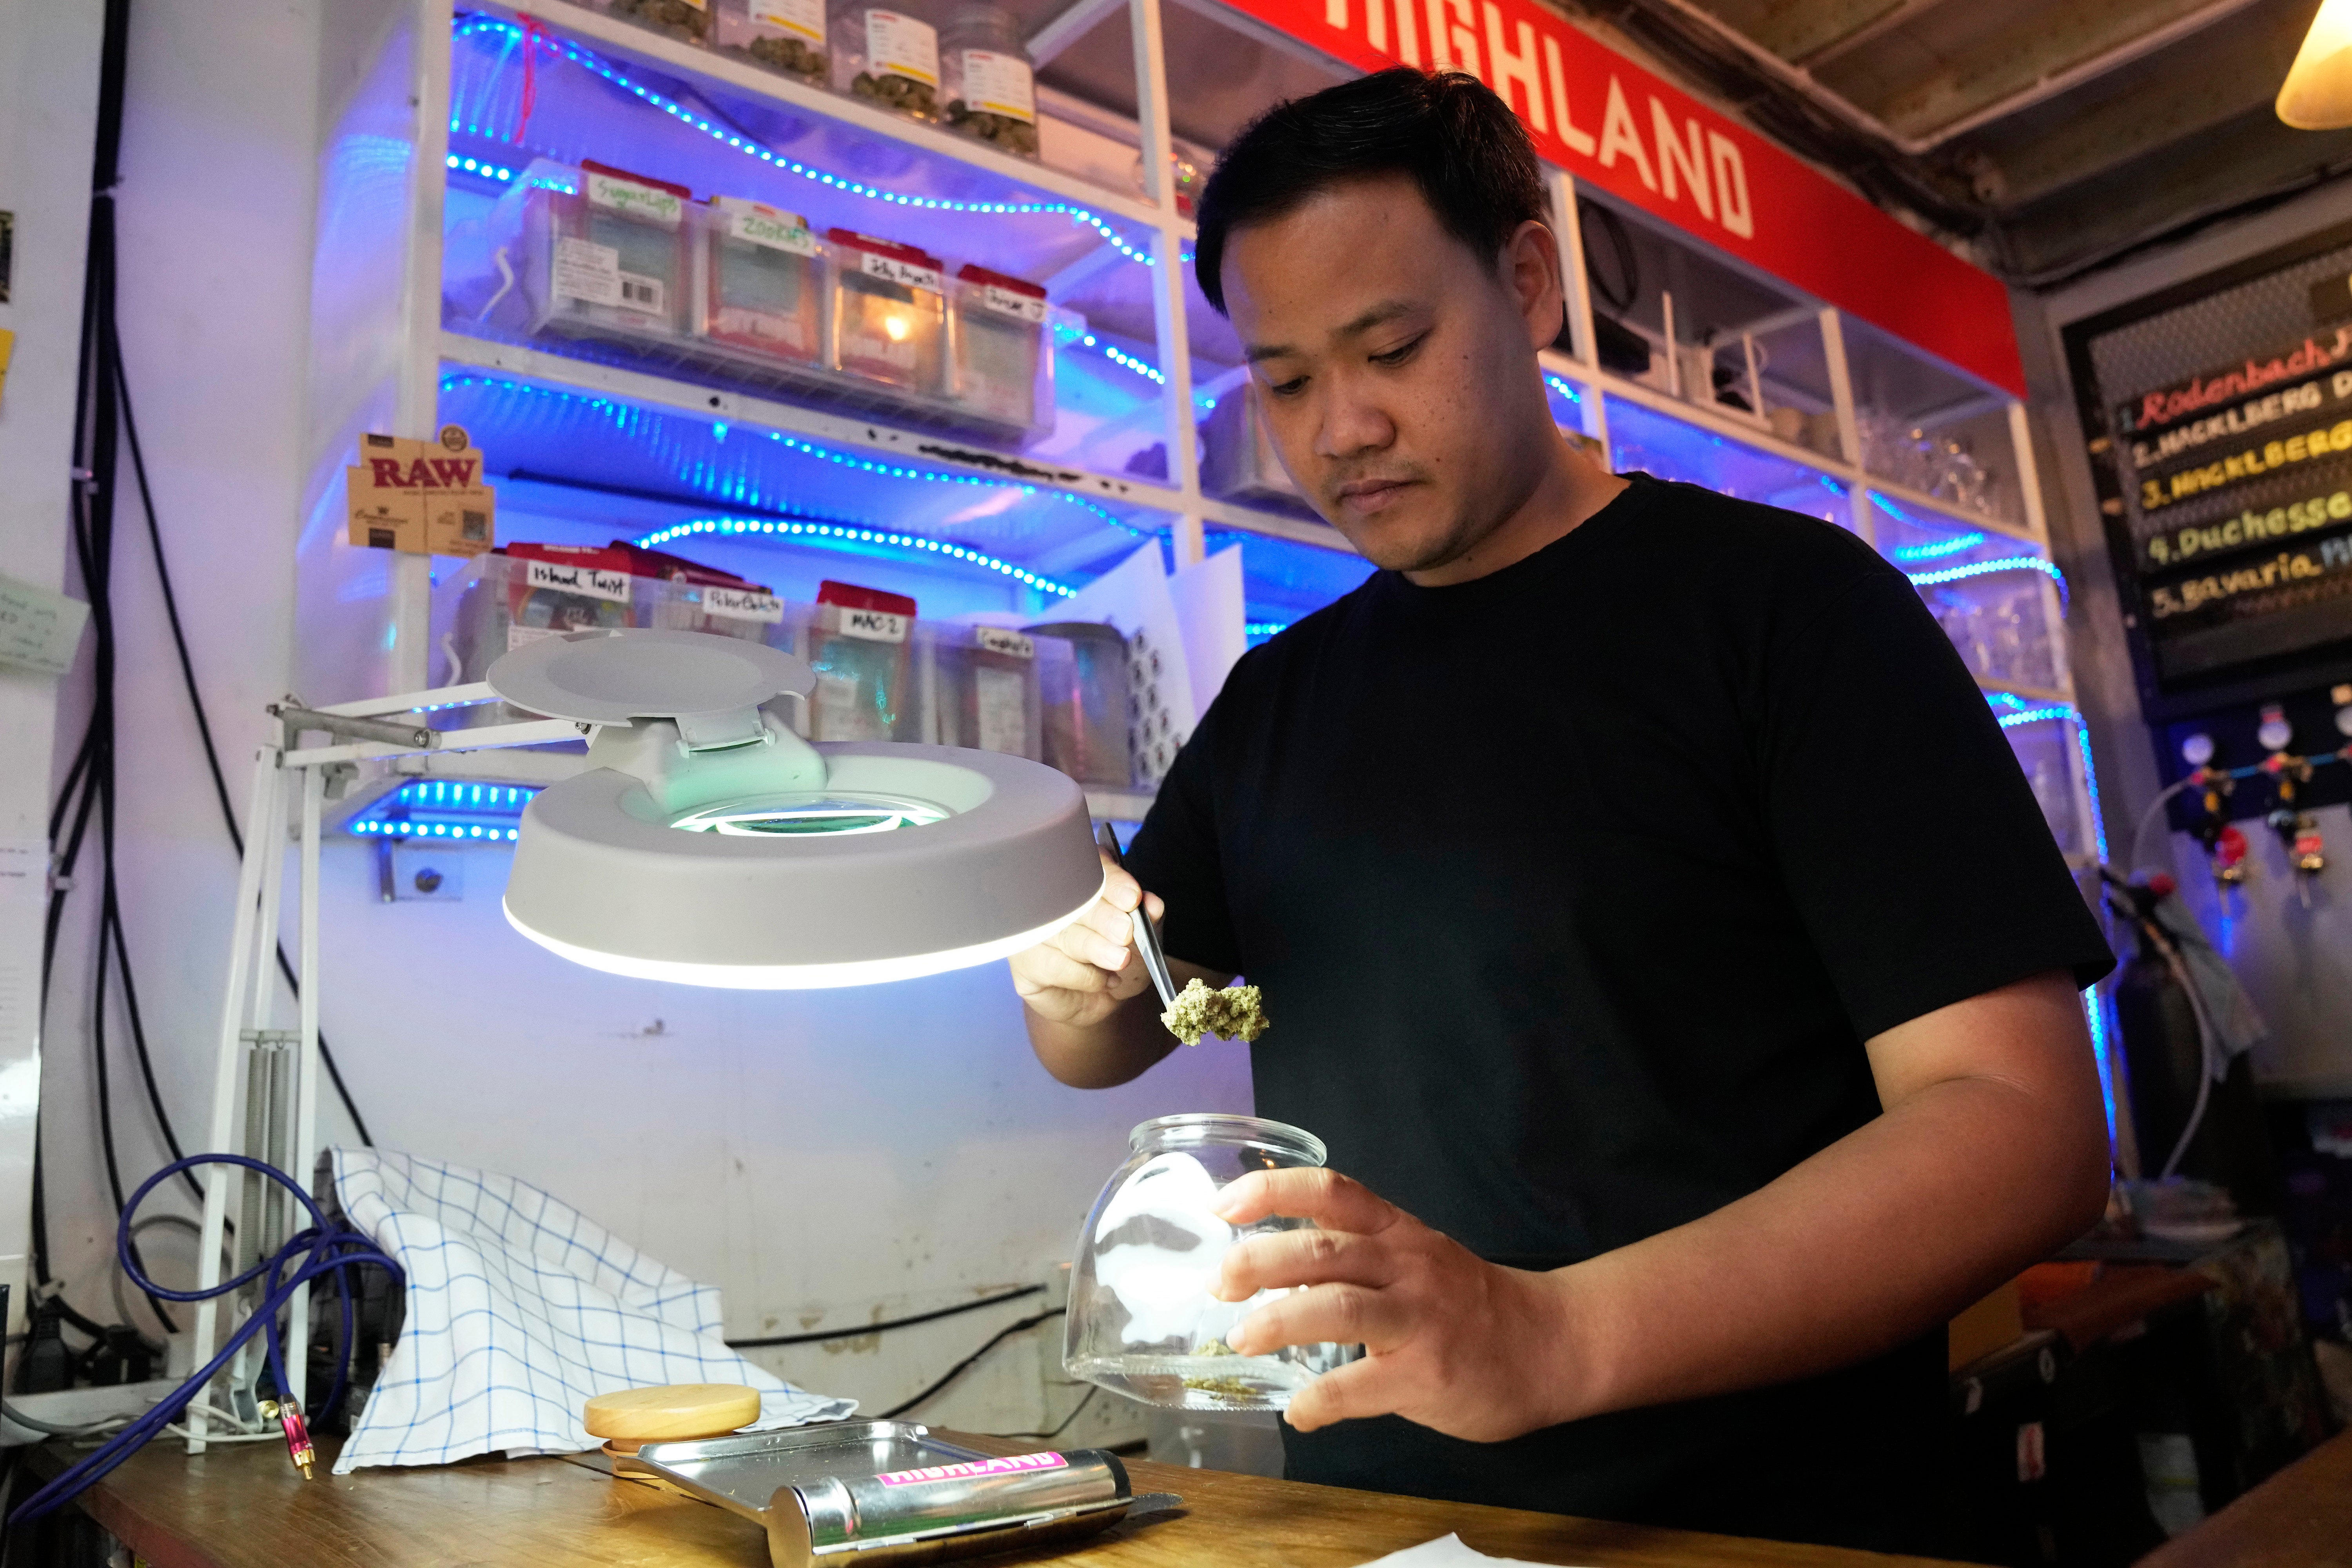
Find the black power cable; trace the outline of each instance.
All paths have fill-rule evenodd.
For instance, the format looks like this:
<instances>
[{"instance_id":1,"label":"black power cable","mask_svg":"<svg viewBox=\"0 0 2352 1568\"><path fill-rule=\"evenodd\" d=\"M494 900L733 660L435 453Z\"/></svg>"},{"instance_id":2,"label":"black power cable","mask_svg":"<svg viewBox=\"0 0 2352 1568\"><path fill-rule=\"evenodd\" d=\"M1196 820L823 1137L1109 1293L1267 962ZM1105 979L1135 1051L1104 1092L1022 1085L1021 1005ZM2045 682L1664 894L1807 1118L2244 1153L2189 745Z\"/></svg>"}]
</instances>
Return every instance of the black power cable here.
<instances>
[{"instance_id":1,"label":"black power cable","mask_svg":"<svg viewBox=\"0 0 2352 1568\"><path fill-rule=\"evenodd\" d=\"M893 1419L923 1404L950 1384L1007 1339L1065 1313L1066 1308L1055 1308L1008 1325L923 1390L877 1417L881 1420Z\"/></svg>"},{"instance_id":2,"label":"black power cable","mask_svg":"<svg viewBox=\"0 0 2352 1568\"><path fill-rule=\"evenodd\" d=\"M730 1349L772 1348L858 1337L928 1322L980 1310L1045 1292L1045 1285L1032 1285L992 1296L907 1317L841 1328L780 1336L727 1340L723 1342Z\"/></svg>"},{"instance_id":3,"label":"black power cable","mask_svg":"<svg viewBox=\"0 0 2352 1568\"><path fill-rule=\"evenodd\" d=\"M181 621L131 403L119 340L113 345L112 372L121 405L122 433L127 439L172 639L224 823L235 852L242 859L246 844L230 796ZM372 1135L345 1083L322 1029L317 1040L320 1061L363 1146L373 1147ZM275 945L276 964L293 995L299 999L300 983L281 943ZM182 1157L176 1143L166 1134L175 1159Z\"/></svg>"}]
</instances>

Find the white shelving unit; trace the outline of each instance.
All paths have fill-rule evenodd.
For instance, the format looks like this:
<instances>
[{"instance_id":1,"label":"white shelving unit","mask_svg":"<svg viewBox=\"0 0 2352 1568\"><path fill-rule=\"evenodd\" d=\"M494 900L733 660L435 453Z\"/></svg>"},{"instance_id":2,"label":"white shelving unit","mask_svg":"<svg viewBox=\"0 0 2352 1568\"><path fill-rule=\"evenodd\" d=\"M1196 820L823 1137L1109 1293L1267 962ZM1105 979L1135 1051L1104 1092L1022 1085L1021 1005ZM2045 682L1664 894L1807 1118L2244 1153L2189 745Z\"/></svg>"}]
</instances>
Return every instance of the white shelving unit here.
<instances>
[{"instance_id":1,"label":"white shelving unit","mask_svg":"<svg viewBox=\"0 0 2352 1568\"><path fill-rule=\"evenodd\" d=\"M959 540L1058 582L1080 583L1154 536L1181 565L1202 558L1213 534L1242 540L1255 621L1284 622L1343 591L1370 569L1320 521L1215 498L1202 489L1196 386L1240 396L1237 345L1191 283L1184 258L1194 230L1170 187L1174 137L1160 0L1082 0L1059 9L1015 4L1045 55L1125 13L1133 71L1136 187L1121 190L1052 163L1020 159L564 0L525 11L491 0L383 0L336 41L350 75L330 88L314 312L311 517L303 535L300 689L331 696L431 687L428 563L342 544L340 472L364 430L421 437L457 417L536 510L589 495L725 515L870 515L878 525ZM1546 355L1563 421L1604 442L1618 468L1640 467L1822 515L1873 542L1939 599L2078 867L2096 859L2096 821L2022 409L2006 392L1886 337L1725 253L1553 171L1573 352ZM1055 434L1017 452L849 407L798 402L559 342L507 342L444 306L445 241L534 156L595 158L709 194L743 195L1041 281L1075 331L1126 356L1118 361L1063 348L1064 394ZM1894 423L1967 439L2000 479L1985 510L1918 491L1865 449L1864 430ZM1230 27L1231 53L1183 67L1242 79L1258 53L1312 53L1213 0L1183 3ZM2031 669L1959 629L1974 600L1997 592L2004 622L2026 620ZM1734 398L1793 413L1803 437L1693 386L1729 363ZM1601 311L1587 278L1586 254L1643 273ZM1629 332L1651 344L1652 374L1615 372ZM1091 105L1080 140L1124 117ZM1017 608L1049 616L1054 595L1039 590Z\"/></svg>"}]
</instances>

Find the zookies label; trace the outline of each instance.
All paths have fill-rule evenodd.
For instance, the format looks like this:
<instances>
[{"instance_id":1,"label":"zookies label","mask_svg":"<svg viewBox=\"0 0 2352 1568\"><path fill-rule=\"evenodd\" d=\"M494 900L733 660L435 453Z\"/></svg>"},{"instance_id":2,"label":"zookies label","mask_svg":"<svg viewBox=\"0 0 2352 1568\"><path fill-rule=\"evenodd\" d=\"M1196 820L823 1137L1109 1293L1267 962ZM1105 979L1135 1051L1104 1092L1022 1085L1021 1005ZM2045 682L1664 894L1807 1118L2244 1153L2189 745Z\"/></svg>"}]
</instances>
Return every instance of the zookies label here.
<instances>
[{"instance_id":1,"label":"zookies label","mask_svg":"<svg viewBox=\"0 0 2352 1568\"><path fill-rule=\"evenodd\" d=\"M1067 1459L1059 1452L1042 1452L878 1474L876 1479L885 1487L898 1487L952 1479L963 1479L1067 1468Z\"/></svg>"}]
</instances>

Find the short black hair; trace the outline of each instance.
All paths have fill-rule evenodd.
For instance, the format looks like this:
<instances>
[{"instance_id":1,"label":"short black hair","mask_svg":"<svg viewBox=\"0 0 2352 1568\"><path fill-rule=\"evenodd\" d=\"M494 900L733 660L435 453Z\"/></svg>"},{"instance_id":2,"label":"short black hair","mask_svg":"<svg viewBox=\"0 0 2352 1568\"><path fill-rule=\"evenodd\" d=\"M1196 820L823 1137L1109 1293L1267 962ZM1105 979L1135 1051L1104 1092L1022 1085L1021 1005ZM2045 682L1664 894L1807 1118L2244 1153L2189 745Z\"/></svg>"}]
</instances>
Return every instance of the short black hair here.
<instances>
[{"instance_id":1,"label":"short black hair","mask_svg":"<svg viewBox=\"0 0 2352 1568\"><path fill-rule=\"evenodd\" d=\"M1522 223L1548 217L1536 153L1524 125L1495 92L1468 74L1392 68L1280 104L1248 124L1222 154L1197 205L1196 278L1205 298L1223 315L1226 309L1220 272L1225 243L1234 228L1279 217L1332 186L1350 180L1402 173L1410 175L1444 228L1485 261L1492 262Z\"/></svg>"}]
</instances>

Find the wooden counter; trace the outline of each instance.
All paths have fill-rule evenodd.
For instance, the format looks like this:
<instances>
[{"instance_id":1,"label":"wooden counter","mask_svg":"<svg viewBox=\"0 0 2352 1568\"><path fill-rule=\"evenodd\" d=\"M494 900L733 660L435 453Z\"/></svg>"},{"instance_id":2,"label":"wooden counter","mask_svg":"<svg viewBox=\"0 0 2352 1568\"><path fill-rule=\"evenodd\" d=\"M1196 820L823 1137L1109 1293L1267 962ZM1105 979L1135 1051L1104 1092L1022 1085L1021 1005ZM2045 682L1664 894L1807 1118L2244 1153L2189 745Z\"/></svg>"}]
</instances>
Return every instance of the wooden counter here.
<instances>
[{"instance_id":1,"label":"wooden counter","mask_svg":"<svg viewBox=\"0 0 2352 1568\"><path fill-rule=\"evenodd\" d=\"M277 1445L241 1445L190 1459L176 1441L152 1444L82 1498L82 1508L153 1568L432 1568L493 1563L522 1568L768 1568L764 1539L756 1526L720 1509L562 1459L477 1460L451 1466L329 1475L333 1444L322 1440L318 1479L304 1484ZM1051 1557L1087 1568L1348 1568L1453 1531L1485 1553L1553 1564L1714 1568L1807 1563L1833 1568L1890 1568L1921 1560L1664 1531L1480 1506L1444 1503L1133 1461L1129 1466L1136 1489L1180 1492L1185 1510L1126 1525L1065 1553L1007 1554L976 1561L1006 1568ZM987 1452L1024 1452L1036 1445L940 1434ZM35 1463L54 1474L58 1458L46 1450Z\"/></svg>"},{"instance_id":2,"label":"wooden counter","mask_svg":"<svg viewBox=\"0 0 2352 1568\"><path fill-rule=\"evenodd\" d=\"M2191 1531L2140 1560L2141 1568L2352 1568L2352 1430L2345 1431L2306 1454Z\"/></svg>"}]
</instances>

